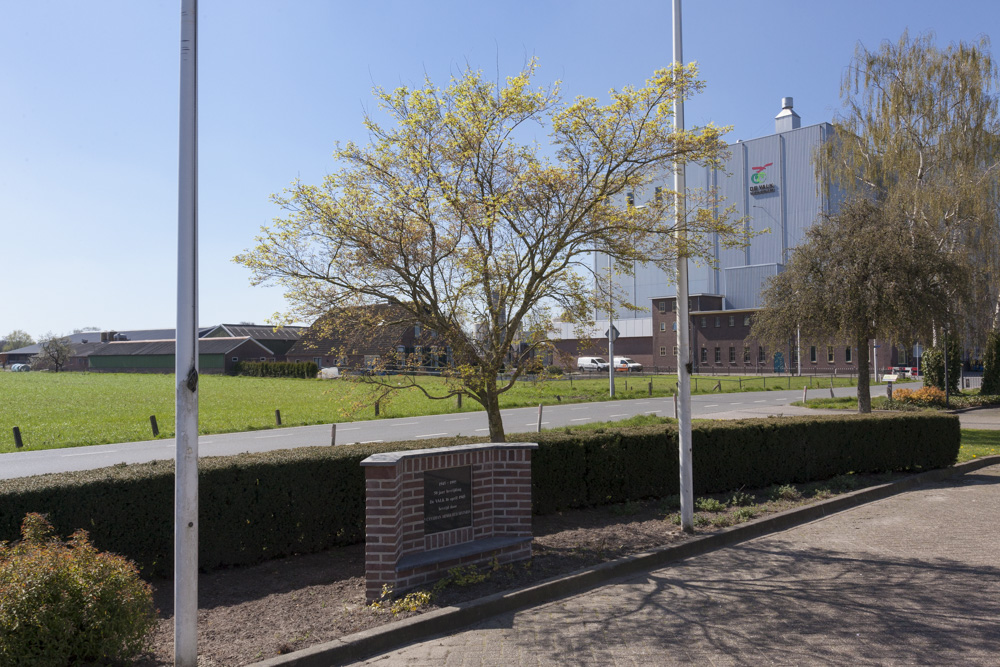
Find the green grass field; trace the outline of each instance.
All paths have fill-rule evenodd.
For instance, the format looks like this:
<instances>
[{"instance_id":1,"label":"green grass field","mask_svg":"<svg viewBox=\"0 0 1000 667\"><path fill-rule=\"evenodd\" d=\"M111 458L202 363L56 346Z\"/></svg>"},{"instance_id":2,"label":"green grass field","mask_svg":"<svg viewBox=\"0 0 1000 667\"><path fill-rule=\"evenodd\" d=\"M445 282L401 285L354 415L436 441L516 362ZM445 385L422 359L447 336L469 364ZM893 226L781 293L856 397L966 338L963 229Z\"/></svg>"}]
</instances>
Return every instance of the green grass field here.
<instances>
[{"instance_id":1,"label":"green grass field","mask_svg":"<svg viewBox=\"0 0 1000 667\"><path fill-rule=\"evenodd\" d=\"M961 446L957 462L962 462L986 456L1000 455L1000 431L992 430L982 430L962 429L962 435Z\"/></svg>"},{"instance_id":2,"label":"green grass field","mask_svg":"<svg viewBox=\"0 0 1000 667\"><path fill-rule=\"evenodd\" d=\"M174 375L75 373L0 373L0 452L15 451L13 427L19 427L26 449L42 449L146 440L152 439L149 417L155 414L162 437L174 437ZM280 410L283 426L311 425L375 418L373 403L364 396L365 386L341 380L331 381L253 378L203 375L200 384L200 432L204 434L274 428L276 410ZM537 382L521 382L500 400L504 408L608 399L608 378L601 376L585 379L562 378ZM749 376L713 377L699 376L692 379L695 393L743 391L777 390L799 387L809 381L828 386L829 379ZM417 389L398 393L380 404L380 416L386 418L458 412L456 399L428 400ZM676 376L622 376L616 376L616 394L621 400L648 396L650 381L654 396L667 397L675 390ZM466 397L461 411L479 411L479 405ZM852 384L850 378L837 378L836 387ZM429 385L440 385L440 378L425 378Z\"/></svg>"}]
</instances>

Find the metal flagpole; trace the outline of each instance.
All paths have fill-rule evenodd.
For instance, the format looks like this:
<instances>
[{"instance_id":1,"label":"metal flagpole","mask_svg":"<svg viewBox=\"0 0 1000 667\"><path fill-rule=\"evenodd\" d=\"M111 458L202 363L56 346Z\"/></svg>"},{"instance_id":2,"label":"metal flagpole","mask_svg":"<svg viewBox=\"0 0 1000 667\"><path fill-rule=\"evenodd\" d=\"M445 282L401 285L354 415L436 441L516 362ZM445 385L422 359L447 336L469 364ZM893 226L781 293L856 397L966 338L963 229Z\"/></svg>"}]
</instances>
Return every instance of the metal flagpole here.
<instances>
[{"instance_id":1,"label":"metal flagpole","mask_svg":"<svg viewBox=\"0 0 1000 667\"><path fill-rule=\"evenodd\" d=\"M177 300L176 352L175 356L176 404L174 598L175 612L174 645L176 667L197 667L198 487L198 355L197 326L198 301L197 202L197 0L181 0L181 75L180 79Z\"/></svg>"},{"instance_id":2,"label":"metal flagpole","mask_svg":"<svg viewBox=\"0 0 1000 667\"><path fill-rule=\"evenodd\" d=\"M677 261L677 329L678 351L678 411L681 521L682 529L687 532L693 532L693 482L691 414L691 367L688 324L689 316L688 260L686 254L685 204L684 197L686 189L684 163L677 162L674 166L674 187L676 194L675 212L677 229L675 236L679 251ZM681 22L681 0L673 0L673 59L676 66L683 65ZM675 131L684 131L684 104L682 95L675 96L673 107Z\"/></svg>"}]
</instances>

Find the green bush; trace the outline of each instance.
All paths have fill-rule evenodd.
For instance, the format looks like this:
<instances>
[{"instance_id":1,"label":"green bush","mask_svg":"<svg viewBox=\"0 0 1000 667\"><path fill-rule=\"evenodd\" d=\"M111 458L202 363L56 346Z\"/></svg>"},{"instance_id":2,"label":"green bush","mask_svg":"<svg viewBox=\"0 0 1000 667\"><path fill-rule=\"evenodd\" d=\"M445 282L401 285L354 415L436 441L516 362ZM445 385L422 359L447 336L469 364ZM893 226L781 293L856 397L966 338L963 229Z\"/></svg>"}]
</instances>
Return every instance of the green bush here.
<instances>
[{"instance_id":1,"label":"green bush","mask_svg":"<svg viewBox=\"0 0 1000 667\"><path fill-rule=\"evenodd\" d=\"M924 374L924 386L933 386L945 392L944 369L944 349L940 343L936 347L925 350L921 360L921 369ZM948 392L955 394L960 393L959 384L962 366L962 350L959 340L952 335L948 340Z\"/></svg>"},{"instance_id":2,"label":"green bush","mask_svg":"<svg viewBox=\"0 0 1000 667\"><path fill-rule=\"evenodd\" d=\"M304 448L204 459L199 463L199 565L205 569L248 564L292 554L312 552L363 541L365 480L361 460L374 453L480 442L485 438ZM960 435L957 416L921 413L782 418L698 423L693 430L694 492L700 494L729 493L737 489L822 480L850 472L921 470L951 465L957 457ZM0 539L15 539L18 519L28 512L45 512L60 532L86 525L96 547L133 558L146 574L169 575L173 568L173 462L160 462L3 481L0 485ZM596 431L552 431L512 436L512 440L539 442L532 456L533 510L540 515L567 509L670 496L679 492L677 430L673 423Z\"/></svg>"},{"instance_id":3,"label":"green bush","mask_svg":"<svg viewBox=\"0 0 1000 667\"><path fill-rule=\"evenodd\" d=\"M983 361L984 365L984 370L982 384L980 393L987 395L995 395L1000 394L1000 330L994 329L988 335Z\"/></svg>"},{"instance_id":4,"label":"green bush","mask_svg":"<svg viewBox=\"0 0 1000 667\"><path fill-rule=\"evenodd\" d=\"M122 557L99 552L90 544L86 531L79 530L65 543L52 536L52 526L40 514L28 514L23 521L21 541L13 545L0 541L0 665L67 665L130 661L147 649L156 618L150 586L141 580L134 565Z\"/></svg>"},{"instance_id":5,"label":"green bush","mask_svg":"<svg viewBox=\"0 0 1000 667\"><path fill-rule=\"evenodd\" d=\"M242 361L234 363L233 374L252 377L315 379L320 369L315 362L263 362Z\"/></svg>"}]
</instances>

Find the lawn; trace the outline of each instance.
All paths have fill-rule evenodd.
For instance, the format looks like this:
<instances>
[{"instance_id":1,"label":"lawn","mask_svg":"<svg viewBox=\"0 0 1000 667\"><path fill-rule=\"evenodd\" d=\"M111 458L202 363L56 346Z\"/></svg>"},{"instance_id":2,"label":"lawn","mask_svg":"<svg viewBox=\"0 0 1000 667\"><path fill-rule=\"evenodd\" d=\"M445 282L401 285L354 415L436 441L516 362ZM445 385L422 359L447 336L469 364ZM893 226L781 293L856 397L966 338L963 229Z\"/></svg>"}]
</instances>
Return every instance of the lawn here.
<instances>
[{"instance_id":1,"label":"lawn","mask_svg":"<svg viewBox=\"0 0 1000 667\"><path fill-rule=\"evenodd\" d=\"M961 449L958 456L958 463L986 456L1000 455L1000 431L994 430L982 430L962 429Z\"/></svg>"},{"instance_id":2,"label":"lawn","mask_svg":"<svg viewBox=\"0 0 1000 667\"><path fill-rule=\"evenodd\" d=\"M27 450L138 441L153 439L149 417L156 416L161 438L174 437L174 375L143 374L59 373L5 373L0 374L0 452L15 451L13 428L18 427ZM280 410L283 426L322 424L375 418L373 402L365 395L366 386L344 381L273 379L202 375L199 390L199 421L201 434L275 428L275 410ZM608 399L608 379L603 376L581 379L577 376L535 382L524 381L502 396L501 405L505 408ZM718 377L696 376L691 386L695 393L773 390L796 388L808 381L828 385L830 379L790 378L786 376L742 376ZM412 388L380 402L380 416L385 418L458 412L457 399L429 400ZM616 376L616 398L627 399L648 396L651 384L653 396L669 396L675 389L676 377L668 375L642 376ZM466 396L461 411L478 411L479 405ZM441 386L440 378L424 378L428 387ZM836 378L836 386L851 385L851 378Z\"/></svg>"}]
</instances>

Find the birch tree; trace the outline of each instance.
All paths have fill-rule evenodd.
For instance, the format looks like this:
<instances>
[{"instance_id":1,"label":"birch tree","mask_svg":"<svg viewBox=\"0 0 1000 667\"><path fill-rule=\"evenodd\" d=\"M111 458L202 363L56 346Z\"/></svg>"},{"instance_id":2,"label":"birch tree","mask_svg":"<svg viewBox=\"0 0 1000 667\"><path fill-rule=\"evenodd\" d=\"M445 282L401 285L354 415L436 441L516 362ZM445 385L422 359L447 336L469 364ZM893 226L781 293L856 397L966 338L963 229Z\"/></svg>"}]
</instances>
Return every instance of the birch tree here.
<instances>
[{"instance_id":1,"label":"birch tree","mask_svg":"<svg viewBox=\"0 0 1000 667\"><path fill-rule=\"evenodd\" d=\"M834 120L837 135L820 151L818 171L834 196L874 198L882 208L895 210L913 230L930 232L939 250L969 268L965 282L949 285L948 313L935 316L940 321L958 314L979 344L987 330L996 327L1000 305L1000 127L998 111L998 70L990 51L989 38L937 47L932 33L912 38L905 32L896 43L886 41L873 51L859 44L842 81L843 110Z\"/></svg>"}]
</instances>

